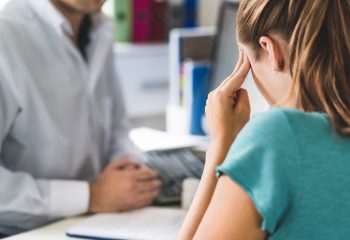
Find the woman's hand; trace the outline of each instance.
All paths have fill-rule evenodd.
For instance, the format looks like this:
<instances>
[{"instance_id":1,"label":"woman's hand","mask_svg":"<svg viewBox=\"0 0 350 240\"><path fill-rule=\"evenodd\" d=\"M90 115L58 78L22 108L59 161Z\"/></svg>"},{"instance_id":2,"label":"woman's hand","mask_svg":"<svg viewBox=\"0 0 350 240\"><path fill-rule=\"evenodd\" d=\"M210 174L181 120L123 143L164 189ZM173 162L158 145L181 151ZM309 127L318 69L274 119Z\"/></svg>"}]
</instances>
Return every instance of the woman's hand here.
<instances>
[{"instance_id":1,"label":"woman's hand","mask_svg":"<svg viewBox=\"0 0 350 240\"><path fill-rule=\"evenodd\" d=\"M207 100L206 110L207 119L213 142L226 145L231 145L237 135L250 118L250 105L247 92L246 90L240 88L245 80L250 69L250 63L247 57L240 48L240 58L232 74L226 79L222 83L219 87L210 93Z\"/></svg>"}]
</instances>

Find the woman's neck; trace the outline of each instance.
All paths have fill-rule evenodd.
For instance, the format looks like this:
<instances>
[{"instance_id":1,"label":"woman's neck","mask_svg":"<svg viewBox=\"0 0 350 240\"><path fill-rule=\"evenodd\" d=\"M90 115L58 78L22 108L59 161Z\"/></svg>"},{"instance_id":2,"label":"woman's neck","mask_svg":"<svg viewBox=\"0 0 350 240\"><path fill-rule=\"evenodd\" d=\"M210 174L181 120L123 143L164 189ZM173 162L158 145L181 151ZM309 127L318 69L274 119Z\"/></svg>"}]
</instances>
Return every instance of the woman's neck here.
<instances>
[{"instance_id":1,"label":"woman's neck","mask_svg":"<svg viewBox=\"0 0 350 240\"><path fill-rule=\"evenodd\" d=\"M300 103L299 102L298 98L298 94L296 93L292 90L290 90L287 96L278 102L273 105L273 107L288 108L292 108L297 109L301 111L303 111L303 109Z\"/></svg>"}]
</instances>

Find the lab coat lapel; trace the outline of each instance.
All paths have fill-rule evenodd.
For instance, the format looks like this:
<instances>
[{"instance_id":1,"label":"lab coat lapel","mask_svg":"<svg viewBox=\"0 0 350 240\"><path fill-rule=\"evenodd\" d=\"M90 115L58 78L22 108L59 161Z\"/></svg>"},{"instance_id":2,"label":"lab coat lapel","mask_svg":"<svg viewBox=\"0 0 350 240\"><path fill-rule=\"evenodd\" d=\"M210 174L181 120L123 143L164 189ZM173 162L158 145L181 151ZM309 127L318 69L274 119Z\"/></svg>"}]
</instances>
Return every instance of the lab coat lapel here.
<instances>
[{"instance_id":1,"label":"lab coat lapel","mask_svg":"<svg viewBox=\"0 0 350 240\"><path fill-rule=\"evenodd\" d=\"M108 58L107 55L112 53L109 52L114 50L110 46L112 45L113 39L113 27L111 23L107 22L102 26L98 30L93 32L91 36L91 49L89 63L91 73L90 76L89 93L93 93L95 89L100 76L101 72L104 68L105 62Z\"/></svg>"}]
</instances>

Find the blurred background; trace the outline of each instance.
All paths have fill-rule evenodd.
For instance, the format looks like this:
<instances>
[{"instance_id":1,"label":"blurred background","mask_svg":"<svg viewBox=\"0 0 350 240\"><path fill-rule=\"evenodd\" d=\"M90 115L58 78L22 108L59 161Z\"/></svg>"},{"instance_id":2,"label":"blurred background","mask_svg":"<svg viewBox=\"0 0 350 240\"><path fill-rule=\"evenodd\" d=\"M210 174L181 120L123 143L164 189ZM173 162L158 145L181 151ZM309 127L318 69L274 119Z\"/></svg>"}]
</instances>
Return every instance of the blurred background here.
<instances>
[{"instance_id":1,"label":"blurred background","mask_svg":"<svg viewBox=\"0 0 350 240\"><path fill-rule=\"evenodd\" d=\"M134 127L146 126L161 130L165 130L171 128L167 122L167 109L169 108L171 91L170 86L171 56L170 39L170 33L173 29L182 28L186 28L194 30L198 27L214 27L216 24L221 0L187 0L149 1L154 3L148 9L143 6L137 6L138 2L130 0L107 0L103 8L105 14L114 19L116 25L115 50L118 75L122 80L124 95L130 120ZM176 122L182 118L176 113L175 114ZM151 15L148 22L147 15ZM173 91L181 91L178 89L173 89ZM181 81L179 78L174 81ZM156 18L152 21L151 17Z\"/></svg>"},{"instance_id":2,"label":"blurred background","mask_svg":"<svg viewBox=\"0 0 350 240\"><path fill-rule=\"evenodd\" d=\"M224 3L236 1L210 0L107 0L103 7L103 12L115 22L115 45L114 50L117 75L121 81L128 115L133 127L149 127L160 130L182 134L203 135L207 134L204 112L205 102L208 92L215 88L232 70L238 56L235 44L235 12L230 8L223 8ZM253 113L266 110L266 104L257 91L252 81L248 81L246 88L250 91ZM0 10L6 3L12 0L0 0ZM213 64L215 69L213 74Z\"/></svg>"}]
</instances>

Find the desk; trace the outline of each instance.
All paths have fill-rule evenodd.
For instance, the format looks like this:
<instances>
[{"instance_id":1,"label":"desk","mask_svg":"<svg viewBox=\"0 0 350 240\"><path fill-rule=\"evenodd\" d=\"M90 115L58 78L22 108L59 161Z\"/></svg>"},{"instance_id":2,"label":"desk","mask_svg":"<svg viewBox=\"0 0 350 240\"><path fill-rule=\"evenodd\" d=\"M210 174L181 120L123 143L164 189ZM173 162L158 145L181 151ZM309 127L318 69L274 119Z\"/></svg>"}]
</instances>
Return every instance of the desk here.
<instances>
[{"instance_id":1,"label":"desk","mask_svg":"<svg viewBox=\"0 0 350 240\"><path fill-rule=\"evenodd\" d=\"M74 217L61 220L44 226L36 229L6 238L3 239L8 240L66 240L70 239L71 240L75 238L70 238L65 235L66 231L72 226L87 218L89 216L80 216L78 217ZM189 180L188 184L184 184L184 187L186 194L183 194L187 197L183 197L183 202L186 202L185 209L188 208L192 200L197 188L199 181L195 182L193 180ZM204 154L203 148L207 148L206 144L208 143L208 139L201 137L192 137L202 144L197 148ZM176 208L181 207L177 205L167 206L167 207Z\"/></svg>"},{"instance_id":2,"label":"desk","mask_svg":"<svg viewBox=\"0 0 350 240\"><path fill-rule=\"evenodd\" d=\"M70 218L55 222L45 226L26 232L6 238L3 239L6 240L66 240L70 239L71 240L75 238L70 238L65 235L66 230L71 226L83 220L88 217L80 216L82 217L76 217Z\"/></svg>"},{"instance_id":3,"label":"desk","mask_svg":"<svg viewBox=\"0 0 350 240\"><path fill-rule=\"evenodd\" d=\"M6 240L67 240L78 239L76 238L71 238L67 236L66 235L66 231L72 226L84 220L89 217L91 216L89 215L85 215L87 216L83 216L73 217L65 219L46 225L33 230L29 231L16 235L9 237L3 239ZM176 209L181 207L178 205L171 205L166 207L167 208L174 208Z\"/></svg>"}]
</instances>

